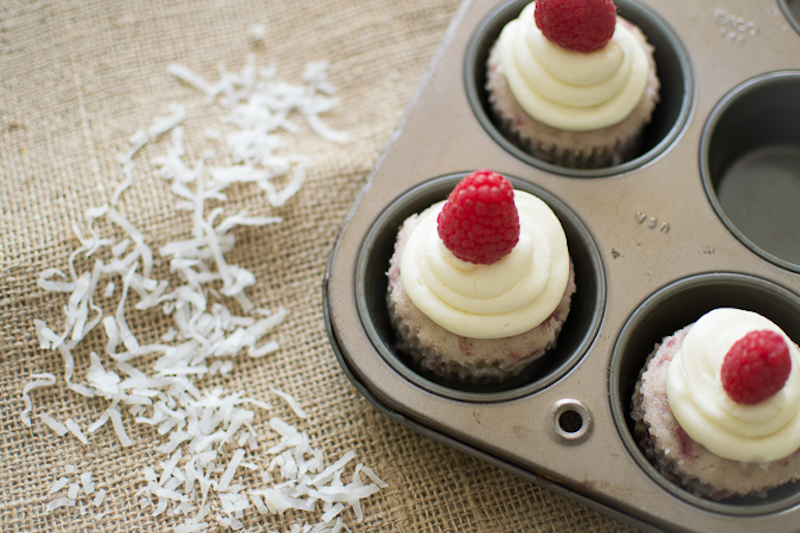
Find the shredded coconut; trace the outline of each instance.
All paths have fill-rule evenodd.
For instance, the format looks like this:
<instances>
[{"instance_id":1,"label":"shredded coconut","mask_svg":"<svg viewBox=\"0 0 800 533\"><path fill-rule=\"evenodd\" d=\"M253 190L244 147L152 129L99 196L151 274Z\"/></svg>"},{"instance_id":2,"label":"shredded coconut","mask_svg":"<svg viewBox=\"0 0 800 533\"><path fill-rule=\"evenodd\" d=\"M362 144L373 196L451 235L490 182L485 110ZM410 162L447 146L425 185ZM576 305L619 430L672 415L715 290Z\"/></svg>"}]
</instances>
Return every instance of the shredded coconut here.
<instances>
[{"instance_id":1,"label":"shredded coconut","mask_svg":"<svg viewBox=\"0 0 800 533\"><path fill-rule=\"evenodd\" d=\"M265 192L270 206L284 206L302 187L311 158L284 152L290 145L282 135L299 131L289 117L296 113L321 137L335 143L347 142L347 133L332 129L319 116L338 105L334 87L327 81L327 62L310 62L302 74L303 84L293 85L279 79L274 66L258 69L252 54L239 74L220 67L220 80L211 83L182 65L170 65L167 72L205 94L207 105L218 104L227 111L218 129L205 128L204 138L224 142L231 165L210 165L213 152L206 149L198 161L189 162L184 144L188 109L180 103L169 103L167 115L154 117L151 126L130 136L127 151L118 157L123 177L107 204L85 210L86 232L75 224L71 225L79 244L68 260L68 272L49 267L38 274L39 287L65 296L63 324L55 328L36 318L34 326L41 349L58 351L63 361L66 387L80 396L105 400L105 410L84 429L71 418L62 423L43 411L35 416L59 436L69 433L87 446L108 421L121 447L137 445L125 428L133 423L152 427L160 440L151 444L159 458L141 470L144 483L136 493L137 503L155 516L183 516L186 520L173 528L176 533L204 531L216 524L239 531L248 513L279 514L292 509L318 517L316 524L292 525L291 532L332 533L349 530L342 518L350 507L357 521L363 520L361 501L387 485L359 462L352 470L353 450L329 464L321 450L312 446L307 434L275 416L268 421L278 440L266 448L260 448L254 423L260 411L272 411L270 404L219 388L204 391L195 379L234 372L233 356L264 357L280 349L276 341L267 337L285 320L288 310L256 308L245 292L258 281L245 267L230 263L226 255L235 247L237 226L259 227L282 222L280 216L251 216L245 211L225 215L226 188L234 184L252 184ZM133 184L137 154L167 144L163 155L149 158L176 197L175 210L186 211L191 223L190 235L151 248L144 235L123 212L121 198ZM89 469L79 474L75 465L67 465L66 474L50 486L47 512L76 505L84 515L108 501L106 490ZM159 309L173 321L170 330L151 339L139 338L131 311ZM85 357L78 344L98 325L107 338L102 350L89 352L90 364L84 375L76 375L75 356ZM56 384L55 374L33 374L21 392L25 408L19 413L24 425L31 426L31 391ZM308 415L290 394L273 388L298 419L308 419ZM169 267L170 279L152 277L159 260ZM121 232L123 239L102 236L96 225ZM78 256L95 261L90 269L80 273ZM264 486L254 486L251 472L260 472ZM264 37L258 26L252 26L251 35L256 41ZM145 355L151 365L147 370L136 365ZM342 481L347 469L352 471L352 482ZM108 510L92 514L98 521ZM243 315L231 311L237 304ZM273 482L273 470L281 481Z\"/></svg>"},{"instance_id":2,"label":"shredded coconut","mask_svg":"<svg viewBox=\"0 0 800 533\"><path fill-rule=\"evenodd\" d=\"M49 490L48 495L52 495L66 487L69 483L69 479L66 477L61 477L51 486Z\"/></svg>"},{"instance_id":3,"label":"shredded coconut","mask_svg":"<svg viewBox=\"0 0 800 533\"><path fill-rule=\"evenodd\" d=\"M254 41L262 41L266 34L266 28L262 25L253 25L248 28L248 32L251 37Z\"/></svg>"},{"instance_id":4,"label":"shredded coconut","mask_svg":"<svg viewBox=\"0 0 800 533\"><path fill-rule=\"evenodd\" d=\"M95 507L99 507L102 503L103 502L107 492L105 489L100 489L97 493L92 502Z\"/></svg>"},{"instance_id":5,"label":"shredded coconut","mask_svg":"<svg viewBox=\"0 0 800 533\"><path fill-rule=\"evenodd\" d=\"M298 417L303 419L308 418L308 416L299 405L293 397L286 393L282 391L276 389L272 389L272 392L277 395L284 399L289 405L294 412Z\"/></svg>"},{"instance_id":6,"label":"shredded coconut","mask_svg":"<svg viewBox=\"0 0 800 533\"><path fill-rule=\"evenodd\" d=\"M68 428L63 424L46 413L41 413L39 416L40 420L59 436L64 436L68 432Z\"/></svg>"},{"instance_id":7,"label":"shredded coconut","mask_svg":"<svg viewBox=\"0 0 800 533\"><path fill-rule=\"evenodd\" d=\"M26 426L31 427L31 422L29 414L32 409L32 402L29 393L36 388L47 387L54 385L56 381L56 376L50 373L41 373L30 376L35 379L27 383L23 388L22 397L23 395L24 408L19 415Z\"/></svg>"},{"instance_id":8,"label":"shredded coconut","mask_svg":"<svg viewBox=\"0 0 800 533\"><path fill-rule=\"evenodd\" d=\"M65 421L65 425L69 432L75 436L83 444L88 444L89 442L78 424L71 418Z\"/></svg>"},{"instance_id":9,"label":"shredded coconut","mask_svg":"<svg viewBox=\"0 0 800 533\"><path fill-rule=\"evenodd\" d=\"M46 504L46 511L51 512L61 507L65 507L74 505L74 501L66 497L61 497L51 501Z\"/></svg>"}]
</instances>

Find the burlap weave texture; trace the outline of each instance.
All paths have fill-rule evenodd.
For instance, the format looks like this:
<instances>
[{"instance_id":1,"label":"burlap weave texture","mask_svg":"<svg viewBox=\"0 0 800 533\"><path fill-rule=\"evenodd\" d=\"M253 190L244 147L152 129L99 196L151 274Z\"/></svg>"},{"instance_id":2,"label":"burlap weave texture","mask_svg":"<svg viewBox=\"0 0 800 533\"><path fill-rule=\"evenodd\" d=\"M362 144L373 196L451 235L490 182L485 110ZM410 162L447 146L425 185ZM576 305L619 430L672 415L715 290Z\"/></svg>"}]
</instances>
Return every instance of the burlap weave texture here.
<instances>
[{"instance_id":1,"label":"burlap weave texture","mask_svg":"<svg viewBox=\"0 0 800 533\"><path fill-rule=\"evenodd\" d=\"M123 179L117 157L129 150L128 137L168 111L170 102L182 102L190 112L186 139L188 156L198 159L209 139L187 134L217 125L222 112L206 104L202 94L166 73L170 63L180 63L211 80L219 75L218 65L238 72L252 53L259 67L274 63L281 77L297 81L307 61L328 59L330 80L342 102L324 117L332 127L347 131L351 140L342 146L321 140L301 124L289 148L311 156L306 184L284 207L271 208L261 191L246 185L229 188L227 210L284 218L281 224L237 230L237 245L227 258L251 270L259 281L247 293L255 306L288 309L289 315L272 336L282 349L263 359L234 356L235 368L228 376L209 378L208 387L217 386L265 399L275 387L295 396L310 417L296 423L332 459L351 449L390 486L365 501L365 522L357 523L351 512L343 515L352 531L438 532L443 531L622 531L630 528L582 506L416 434L385 418L354 390L339 369L327 339L321 305L321 279L338 230L389 138L459 4L453 0L390 2L383 0L246 0L98 2L10 0L0 7L0 368L0 529L4 532L169 531L180 519L141 508L135 492L143 485L142 469L157 462L153 433L139 425L127 426L135 445L123 449L108 424L91 436L88 446L69 436L58 437L35 417L43 411L62 421L71 418L84 427L101 416L105 403L69 392L63 382L64 362L54 351L40 349L33 319L57 324L67 298L44 291L37 283L39 272L52 266L66 271L70 254L78 246L72 224L85 228L84 211L107 202ZM133 182L118 206L154 248L188 234L190 217L173 209L174 197L152 163L164 150L167 140L145 146L137 156ZM99 521L76 506L47 513L48 490L69 463L93 472L96 485L108 491ZM22 390L33 374L46 372L60 377L55 386L33 392L32 428L21 424ZM300 512L266 518L250 512L244 522L247 531L286 531L305 517ZM164 315L154 312L141 314L131 328L140 337L162 334L170 326ZM86 370L91 350L101 353L106 340L98 328L75 352L77 374ZM292 417L286 405L272 399L275 415ZM248 31L254 23L264 26L264 37L257 41ZM268 414L253 421L266 440ZM156 269L166 274L168 265L156 263Z\"/></svg>"}]
</instances>

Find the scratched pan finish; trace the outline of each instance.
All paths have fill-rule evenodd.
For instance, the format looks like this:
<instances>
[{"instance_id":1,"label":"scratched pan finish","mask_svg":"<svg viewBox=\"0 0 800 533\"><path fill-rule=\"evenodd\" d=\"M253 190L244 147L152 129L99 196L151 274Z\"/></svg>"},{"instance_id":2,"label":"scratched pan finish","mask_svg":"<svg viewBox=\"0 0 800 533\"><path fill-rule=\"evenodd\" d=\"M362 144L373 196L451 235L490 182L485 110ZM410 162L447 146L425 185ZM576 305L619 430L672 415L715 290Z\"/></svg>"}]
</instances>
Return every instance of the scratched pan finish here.
<instances>
[{"instance_id":1,"label":"scratched pan finish","mask_svg":"<svg viewBox=\"0 0 800 533\"><path fill-rule=\"evenodd\" d=\"M710 307L728 305L756 310L776 321L797 340L800 335L800 239L793 211L800 184L800 0L722 0L713 2L618 0L619 13L643 28L654 45L663 92L641 151L623 165L592 171L565 169L533 160L504 138L492 122L481 81L486 53L503 24L518 14L525 1L464 0L387 148L350 214L330 256L323 292L324 312L331 344L345 374L362 394L393 419L417 431L649 531L796 531L800 518L800 485L789 485L770 491L765 499L709 500L690 494L661 475L639 450L631 431L628 408L634 381L648 352L663 335L690 323ZM384 308L385 275L395 230L405 216L444 193L439 186L477 168L491 168L512 177L517 186L540 193L561 219L580 264L576 301L554 359L530 370L514 383L486 388L444 382L423 374L404 354L393 351L393 335Z\"/></svg>"}]
</instances>

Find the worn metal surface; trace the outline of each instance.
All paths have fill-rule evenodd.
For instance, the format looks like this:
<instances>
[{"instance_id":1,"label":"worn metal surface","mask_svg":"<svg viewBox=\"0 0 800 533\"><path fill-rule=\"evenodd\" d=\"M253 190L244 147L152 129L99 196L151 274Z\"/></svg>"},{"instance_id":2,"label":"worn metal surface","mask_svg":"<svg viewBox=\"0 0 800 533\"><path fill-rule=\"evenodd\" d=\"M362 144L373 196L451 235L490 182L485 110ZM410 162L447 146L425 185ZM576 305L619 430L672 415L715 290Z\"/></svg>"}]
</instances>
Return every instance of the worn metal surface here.
<instances>
[{"instance_id":1,"label":"worn metal surface","mask_svg":"<svg viewBox=\"0 0 800 533\"><path fill-rule=\"evenodd\" d=\"M800 289L798 269L767 260L737 239L716 213L703 185L700 154L704 128L713 110L726 94L750 79L770 72L800 69L800 36L791 20L791 5L783 11L775 1L724 0L713 2L620 2L621 9L649 11L670 30L689 69L683 84L686 101L665 103L683 124L666 133L658 152L620 169L584 174L535 165L494 140L473 107L465 79L465 60L476 32L499 5L492 0L464 1L428 72L341 234L331 255L325 286L325 304L332 341L351 380L380 408L417 430L630 521L642 528L699 531L796 531L800 516L795 489L771 497L766 507L742 501L710 507L667 489L652 476L626 443L626 427L611 412L627 402L609 382L619 383L620 362L611 359L620 335L633 312L654 293L672 283L711 273L744 274L788 289L790 301ZM599 326L581 357L564 375L540 389L508 399L481 401L480 394L455 399L410 381L380 354L361 319L357 304L357 266L366 234L396 198L428 179L478 168L491 168L534 184L564 202L587 227L599 252L604 284L602 306L591 311L599 316ZM576 439L558 424L566 405L584 418ZM500 5L507 11L520 2ZM686 324L696 318L687 312Z\"/></svg>"}]
</instances>

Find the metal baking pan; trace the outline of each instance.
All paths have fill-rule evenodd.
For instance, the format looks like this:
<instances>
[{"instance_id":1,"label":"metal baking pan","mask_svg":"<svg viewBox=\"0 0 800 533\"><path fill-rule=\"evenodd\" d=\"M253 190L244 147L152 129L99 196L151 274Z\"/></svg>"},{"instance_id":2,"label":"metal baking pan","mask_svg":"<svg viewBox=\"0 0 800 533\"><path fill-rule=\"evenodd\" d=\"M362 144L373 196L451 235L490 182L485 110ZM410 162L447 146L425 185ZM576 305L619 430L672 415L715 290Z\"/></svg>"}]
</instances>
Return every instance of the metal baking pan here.
<instances>
[{"instance_id":1,"label":"metal baking pan","mask_svg":"<svg viewBox=\"0 0 800 533\"><path fill-rule=\"evenodd\" d=\"M503 136L489 114L483 85L486 55L503 25L518 14L527 1L464 0L393 137L352 210L330 256L323 289L325 319L332 346L345 373L361 393L391 418L417 431L649 531L746 531L795 532L800 524L800 484L790 484L771 491L764 499L738 498L716 501L693 495L660 475L636 446L628 414L633 385L649 352L659 340L715 307L732 306L754 310L772 319L796 340L800 340L800 228L793 215L800 198L800 0L723 0L716 2L617 0L619 13L641 27L654 47L662 94L640 152L619 166L595 170L566 169L536 160ZM576 270L577 292L556 349L519 378L490 388L460 384L427 374L396 349L385 303L386 273L397 229L406 217L445 197L461 176L477 168L492 168L549 203L563 224Z\"/></svg>"}]
</instances>

